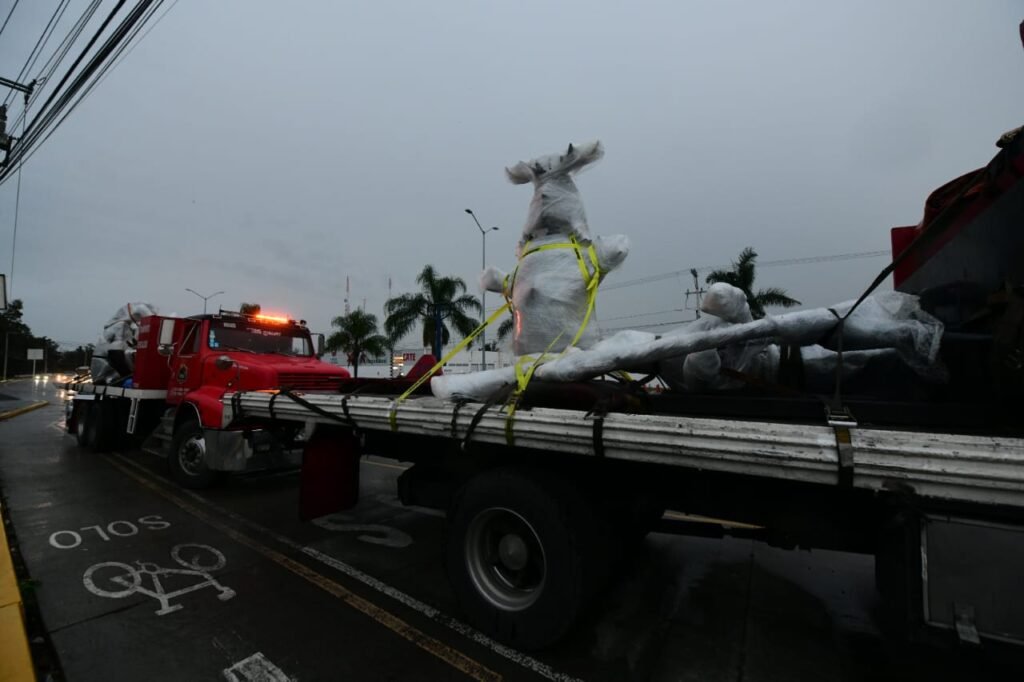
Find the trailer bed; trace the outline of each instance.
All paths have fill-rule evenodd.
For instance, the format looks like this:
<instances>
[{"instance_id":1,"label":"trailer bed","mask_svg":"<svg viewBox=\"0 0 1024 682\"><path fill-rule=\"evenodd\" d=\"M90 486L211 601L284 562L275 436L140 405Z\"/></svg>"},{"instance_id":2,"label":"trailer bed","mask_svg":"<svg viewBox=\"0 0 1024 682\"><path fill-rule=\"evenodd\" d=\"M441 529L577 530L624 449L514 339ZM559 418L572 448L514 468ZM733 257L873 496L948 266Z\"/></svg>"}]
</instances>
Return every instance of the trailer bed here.
<instances>
[{"instance_id":1,"label":"trailer bed","mask_svg":"<svg viewBox=\"0 0 1024 682\"><path fill-rule=\"evenodd\" d=\"M1024 507L1024 442L1023 438L862 427L852 421L818 425L656 414L608 413L595 430L595 418L582 411L541 407L516 412L509 441L506 414L493 406L480 416L470 435L472 443L520 447L538 451L645 463L830 486L845 486L873 491L902 491L937 500ZM225 396L224 427L244 417L336 425L346 422L365 432L383 432L459 441L466 439L480 405L458 406L426 395L410 398L399 405L392 430L393 396L242 392Z\"/></svg>"}]
</instances>

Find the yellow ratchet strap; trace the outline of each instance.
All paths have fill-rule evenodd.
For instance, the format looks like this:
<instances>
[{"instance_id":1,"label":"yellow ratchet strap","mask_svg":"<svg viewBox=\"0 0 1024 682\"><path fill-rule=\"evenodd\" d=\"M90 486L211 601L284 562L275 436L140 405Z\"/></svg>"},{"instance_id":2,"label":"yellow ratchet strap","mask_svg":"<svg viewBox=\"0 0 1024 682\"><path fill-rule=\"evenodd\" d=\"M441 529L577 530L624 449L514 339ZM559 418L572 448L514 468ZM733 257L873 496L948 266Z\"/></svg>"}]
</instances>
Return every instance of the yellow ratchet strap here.
<instances>
[{"instance_id":1,"label":"yellow ratchet strap","mask_svg":"<svg viewBox=\"0 0 1024 682\"><path fill-rule=\"evenodd\" d=\"M397 431L397 411L399 404L434 375L438 370L446 364L459 352L467 346L510 307L507 303L498 309L459 343L392 403L389 415L389 419L392 431Z\"/></svg>"}]
</instances>

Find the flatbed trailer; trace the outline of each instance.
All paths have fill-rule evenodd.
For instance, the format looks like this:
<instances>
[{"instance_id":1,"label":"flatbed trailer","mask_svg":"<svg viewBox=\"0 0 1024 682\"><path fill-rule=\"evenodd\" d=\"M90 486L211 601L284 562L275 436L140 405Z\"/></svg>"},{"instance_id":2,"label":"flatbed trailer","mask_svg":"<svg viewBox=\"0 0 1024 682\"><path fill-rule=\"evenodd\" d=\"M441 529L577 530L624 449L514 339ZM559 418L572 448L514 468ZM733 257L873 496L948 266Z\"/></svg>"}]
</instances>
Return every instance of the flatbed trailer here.
<instances>
[{"instance_id":1,"label":"flatbed trailer","mask_svg":"<svg viewBox=\"0 0 1024 682\"><path fill-rule=\"evenodd\" d=\"M542 647L562 637L589 603L598 597L641 538L651 530L698 534L745 534L782 547L823 548L873 554L890 624L905 635L933 637L936 630L953 632L962 642L1024 642L1024 608L1017 585L1024 563L1024 434L1012 426L999 433L978 432L969 422L945 430L858 422L847 411L837 417L819 404L815 421L807 401L782 411L777 397L761 397L768 418L752 416L756 409L744 404L745 417L696 416L680 411L670 398L645 396L612 381L557 386L530 386L537 398L510 418L500 406L458 405L421 394L396 404L398 390L385 380L348 386L336 395L289 392L241 392L225 396L224 428L317 423L304 457L303 495L316 487L346 508L358 499L358 457L365 453L412 463L397 481L402 502L445 510L450 520L446 564L456 594L469 619L489 634L524 648ZM743 523L741 530L663 519L664 510ZM899 404L861 406L867 414L896 413ZM303 509L328 511L330 502L306 500Z\"/></svg>"}]
</instances>

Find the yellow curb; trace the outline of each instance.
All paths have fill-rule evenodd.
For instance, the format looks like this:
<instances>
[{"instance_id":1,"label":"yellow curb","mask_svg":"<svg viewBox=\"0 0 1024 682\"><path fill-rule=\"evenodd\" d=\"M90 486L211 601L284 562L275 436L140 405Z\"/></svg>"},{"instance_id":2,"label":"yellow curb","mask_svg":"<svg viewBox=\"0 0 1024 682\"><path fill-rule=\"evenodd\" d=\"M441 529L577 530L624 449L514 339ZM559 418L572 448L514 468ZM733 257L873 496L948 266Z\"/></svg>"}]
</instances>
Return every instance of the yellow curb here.
<instances>
[{"instance_id":1,"label":"yellow curb","mask_svg":"<svg viewBox=\"0 0 1024 682\"><path fill-rule=\"evenodd\" d=\"M49 402L44 400L6 412L0 413L0 421L1 421L13 418L25 413L41 408L49 404Z\"/></svg>"},{"instance_id":2,"label":"yellow curb","mask_svg":"<svg viewBox=\"0 0 1024 682\"><path fill-rule=\"evenodd\" d=\"M18 682L36 679L25 628L24 610L17 584L6 535L1 521L0 524L0 682Z\"/></svg>"}]
</instances>

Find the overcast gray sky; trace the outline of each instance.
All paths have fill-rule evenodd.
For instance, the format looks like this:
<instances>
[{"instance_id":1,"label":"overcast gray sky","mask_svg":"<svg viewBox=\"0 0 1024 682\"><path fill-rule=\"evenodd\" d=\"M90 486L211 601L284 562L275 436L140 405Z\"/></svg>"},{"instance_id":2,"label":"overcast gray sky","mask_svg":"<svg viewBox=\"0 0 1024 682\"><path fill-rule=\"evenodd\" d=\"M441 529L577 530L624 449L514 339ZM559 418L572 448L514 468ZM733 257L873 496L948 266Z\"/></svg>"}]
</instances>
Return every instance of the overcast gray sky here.
<instances>
[{"instance_id":1,"label":"overcast gray sky","mask_svg":"<svg viewBox=\"0 0 1024 682\"><path fill-rule=\"evenodd\" d=\"M396 294L412 289L424 263L466 279L476 293L481 238L463 208L502 230L488 237L488 263L510 270L532 189L507 183L504 166L561 148L571 141L600 138L608 154L578 180L593 234L626 233L634 242L630 257L606 284L679 269L727 263L749 244L766 260L888 249L890 226L917 223L930 190L992 158L996 137L1022 122L1024 56L1017 30L1024 8L1012 1L786 2L361 2L181 1L24 166L13 294L25 300L27 321L36 332L69 343L94 341L108 316L128 300L150 301L166 312L200 313L202 303L183 288L228 292L212 302L232 309L245 300L307 319L319 331L342 310L346 276L351 278L352 302L380 315L390 275ZM856 296L886 262L878 258L810 266L765 268L758 278L816 307ZM606 291L597 309L605 328L692 318L690 311L619 320L613 318L682 307L686 278ZM59 0L22 0L0 40L0 75L15 76ZM15 193L14 179L0 186L0 272L9 269ZM58 38L88 2L72 0ZM13 1L1 0L0 19Z\"/></svg>"}]
</instances>

